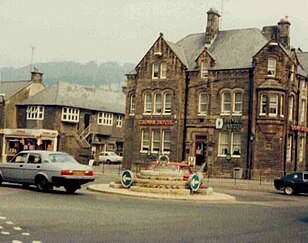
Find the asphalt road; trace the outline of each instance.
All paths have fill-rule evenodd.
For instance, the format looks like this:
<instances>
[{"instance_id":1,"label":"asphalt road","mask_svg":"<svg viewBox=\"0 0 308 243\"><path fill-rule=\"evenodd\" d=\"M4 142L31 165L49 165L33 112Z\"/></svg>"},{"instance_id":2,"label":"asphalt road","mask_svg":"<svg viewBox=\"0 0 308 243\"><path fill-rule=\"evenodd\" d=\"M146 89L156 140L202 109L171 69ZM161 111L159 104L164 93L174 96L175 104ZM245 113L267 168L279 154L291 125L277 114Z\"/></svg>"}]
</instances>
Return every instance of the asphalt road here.
<instances>
[{"instance_id":1,"label":"asphalt road","mask_svg":"<svg viewBox=\"0 0 308 243\"><path fill-rule=\"evenodd\" d=\"M209 204L173 201L168 201L134 198L90 192L84 187L72 195L67 195L63 189L57 189L50 193L39 193L34 188L24 189L20 186L5 184L0 187L0 242L111 242L308 242L308 196L303 195L288 197L276 191L252 192L245 190L226 189L222 187L214 190L228 193L237 197L239 203L231 204ZM96 182L106 182L112 180L113 176L100 175Z\"/></svg>"}]
</instances>

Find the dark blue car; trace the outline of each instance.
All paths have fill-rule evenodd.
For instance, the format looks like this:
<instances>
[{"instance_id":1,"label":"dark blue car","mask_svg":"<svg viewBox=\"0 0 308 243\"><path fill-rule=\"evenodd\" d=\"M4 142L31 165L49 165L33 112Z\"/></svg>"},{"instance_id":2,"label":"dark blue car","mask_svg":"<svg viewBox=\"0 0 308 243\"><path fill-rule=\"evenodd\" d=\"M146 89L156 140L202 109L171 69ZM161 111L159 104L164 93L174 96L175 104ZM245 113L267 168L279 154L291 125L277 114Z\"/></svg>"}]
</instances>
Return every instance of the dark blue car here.
<instances>
[{"instance_id":1,"label":"dark blue car","mask_svg":"<svg viewBox=\"0 0 308 243\"><path fill-rule=\"evenodd\" d=\"M285 176L274 180L274 185L277 190L283 190L285 194L289 195L301 193L308 193L308 172L295 172L293 173Z\"/></svg>"}]
</instances>

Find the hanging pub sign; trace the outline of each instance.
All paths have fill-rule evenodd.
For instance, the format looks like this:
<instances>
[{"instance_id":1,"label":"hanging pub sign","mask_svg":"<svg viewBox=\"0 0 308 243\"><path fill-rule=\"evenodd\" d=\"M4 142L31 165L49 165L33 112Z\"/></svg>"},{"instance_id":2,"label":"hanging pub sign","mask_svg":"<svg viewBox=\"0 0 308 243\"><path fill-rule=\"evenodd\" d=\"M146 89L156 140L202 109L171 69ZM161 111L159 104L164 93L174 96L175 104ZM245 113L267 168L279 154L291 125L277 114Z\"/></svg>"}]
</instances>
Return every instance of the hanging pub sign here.
<instances>
[{"instance_id":1,"label":"hanging pub sign","mask_svg":"<svg viewBox=\"0 0 308 243\"><path fill-rule=\"evenodd\" d=\"M306 127L304 127L293 125L291 127L292 132L293 131L308 132L308 128Z\"/></svg>"},{"instance_id":2,"label":"hanging pub sign","mask_svg":"<svg viewBox=\"0 0 308 243\"><path fill-rule=\"evenodd\" d=\"M223 123L226 128L233 129L238 129L242 128L242 121L241 119L229 118L224 118L224 119Z\"/></svg>"},{"instance_id":3,"label":"hanging pub sign","mask_svg":"<svg viewBox=\"0 0 308 243\"><path fill-rule=\"evenodd\" d=\"M173 121L171 120L139 120L139 125L173 125Z\"/></svg>"}]
</instances>

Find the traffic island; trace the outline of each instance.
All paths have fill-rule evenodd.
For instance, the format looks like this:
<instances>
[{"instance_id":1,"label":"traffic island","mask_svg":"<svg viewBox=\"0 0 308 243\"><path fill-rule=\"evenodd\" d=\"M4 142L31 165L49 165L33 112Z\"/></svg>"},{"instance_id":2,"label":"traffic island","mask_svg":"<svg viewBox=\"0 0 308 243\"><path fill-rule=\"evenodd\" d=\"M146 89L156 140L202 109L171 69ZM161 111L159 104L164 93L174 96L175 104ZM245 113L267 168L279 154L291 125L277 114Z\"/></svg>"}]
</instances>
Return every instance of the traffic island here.
<instances>
[{"instance_id":1,"label":"traffic island","mask_svg":"<svg viewBox=\"0 0 308 243\"><path fill-rule=\"evenodd\" d=\"M167 200L167 199L174 200L194 201L214 203L232 203L236 201L235 197L226 194L214 192L212 187L207 187L198 174L192 174L189 178L185 177L185 173L180 173L182 172L168 170L167 168L159 168L156 170L141 170L135 177L132 172L127 170L123 172L120 179L109 184L93 184L88 186L88 190L122 195L146 198L151 198Z\"/></svg>"}]
</instances>

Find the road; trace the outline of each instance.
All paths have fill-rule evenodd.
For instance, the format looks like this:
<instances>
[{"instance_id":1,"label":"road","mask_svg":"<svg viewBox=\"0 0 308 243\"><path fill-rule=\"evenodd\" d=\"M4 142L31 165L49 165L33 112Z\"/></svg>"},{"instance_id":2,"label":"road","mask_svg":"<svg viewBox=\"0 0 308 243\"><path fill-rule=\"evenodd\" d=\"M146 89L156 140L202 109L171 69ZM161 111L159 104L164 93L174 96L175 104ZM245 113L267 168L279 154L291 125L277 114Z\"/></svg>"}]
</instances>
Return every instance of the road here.
<instances>
[{"instance_id":1,"label":"road","mask_svg":"<svg viewBox=\"0 0 308 243\"><path fill-rule=\"evenodd\" d=\"M33 188L25 189L20 186L5 183L0 188L0 242L86 242L308 242L308 196L303 195L288 197L276 191L265 191L251 192L244 190L218 188L214 191L226 192L237 197L238 202L233 204L211 204L143 199L97 193L89 191L84 187L72 195L66 194L64 190L57 189L50 193L39 193ZM114 176L99 175L96 182L100 183L112 180Z\"/></svg>"}]
</instances>

